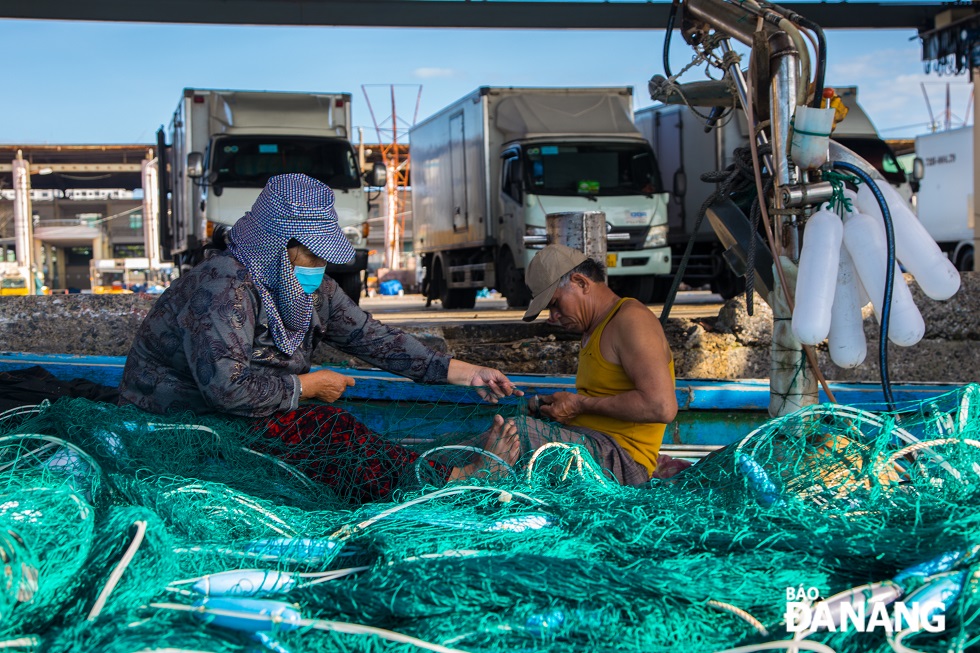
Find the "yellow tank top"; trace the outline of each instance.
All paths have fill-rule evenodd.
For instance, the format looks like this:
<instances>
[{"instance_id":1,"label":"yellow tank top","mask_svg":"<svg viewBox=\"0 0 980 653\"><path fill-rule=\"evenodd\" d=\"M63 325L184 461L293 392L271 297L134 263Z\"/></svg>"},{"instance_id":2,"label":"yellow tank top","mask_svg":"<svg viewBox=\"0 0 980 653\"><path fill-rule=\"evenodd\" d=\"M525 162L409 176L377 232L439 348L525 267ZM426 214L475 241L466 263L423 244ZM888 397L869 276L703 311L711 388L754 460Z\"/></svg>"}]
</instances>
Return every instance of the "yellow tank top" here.
<instances>
[{"instance_id":1,"label":"yellow tank top","mask_svg":"<svg viewBox=\"0 0 980 653\"><path fill-rule=\"evenodd\" d=\"M598 326L580 352L576 382L578 394L595 397L608 397L637 389L621 365L610 363L601 355L600 342L604 328L629 298L622 298ZM667 424L633 422L596 414L582 414L571 420L571 424L603 432L614 438L636 461L644 466L651 475L656 468L659 451ZM669 365L671 379L674 380L674 364L672 358Z\"/></svg>"}]
</instances>

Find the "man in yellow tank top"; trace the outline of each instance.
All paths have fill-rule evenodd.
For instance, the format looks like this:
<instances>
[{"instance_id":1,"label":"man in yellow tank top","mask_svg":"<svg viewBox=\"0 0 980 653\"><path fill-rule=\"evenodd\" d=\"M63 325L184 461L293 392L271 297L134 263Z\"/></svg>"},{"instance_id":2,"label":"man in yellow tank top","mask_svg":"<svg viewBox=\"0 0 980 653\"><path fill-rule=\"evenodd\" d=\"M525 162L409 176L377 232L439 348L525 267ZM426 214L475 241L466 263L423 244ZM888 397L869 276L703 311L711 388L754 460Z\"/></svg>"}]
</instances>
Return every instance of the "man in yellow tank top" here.
<instances>
[{"instance_id":1,"label":"man in yellow tank top","mask_svg":"<svg viewBox=\"0 0 980 653\"><path fill-rule=\"evenodd\" d=\"M522 448L534 449L550 440L583 444L602 466L624 484L637 485L646 482L655 471L666 424L674 419L678 408L674 388L674 369L672 355L659 320L640 301L620 297L607 286L603 267L577 250L560 245L549 245L537 253L526 271L526 282L534 296L523 319L532 322L544 309L550 312L549 322L582 335L576 383L577 393L562 392L540 396L540 413L554 422L528 418L527 439Z\"/></svg>"}]
</instances>

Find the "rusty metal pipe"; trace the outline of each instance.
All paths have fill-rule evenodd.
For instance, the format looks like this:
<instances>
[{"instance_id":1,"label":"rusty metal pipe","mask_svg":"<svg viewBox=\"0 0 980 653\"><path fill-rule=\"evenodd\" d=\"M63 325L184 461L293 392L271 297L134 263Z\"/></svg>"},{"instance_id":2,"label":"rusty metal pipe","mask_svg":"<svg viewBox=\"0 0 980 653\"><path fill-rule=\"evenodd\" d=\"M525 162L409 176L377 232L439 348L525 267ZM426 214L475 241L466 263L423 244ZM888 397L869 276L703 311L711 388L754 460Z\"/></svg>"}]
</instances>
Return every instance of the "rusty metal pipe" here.
<instances>
[{"instance_id":1,"label":"rusty metal pipe","mask_svg":"<svg viewBox=\"0 0 980 653\"><path fill-rule=\"evenodd\" d=\"M717 31L727 34L744 44L751 47L753 43L753 36L756 30L756 13L725 0L686 0L683 4L685 15L685 20L697 20L707 24ZM763 28L768 35L781 31L776 26L766 23Z\"/></svg>"}]
</instances>

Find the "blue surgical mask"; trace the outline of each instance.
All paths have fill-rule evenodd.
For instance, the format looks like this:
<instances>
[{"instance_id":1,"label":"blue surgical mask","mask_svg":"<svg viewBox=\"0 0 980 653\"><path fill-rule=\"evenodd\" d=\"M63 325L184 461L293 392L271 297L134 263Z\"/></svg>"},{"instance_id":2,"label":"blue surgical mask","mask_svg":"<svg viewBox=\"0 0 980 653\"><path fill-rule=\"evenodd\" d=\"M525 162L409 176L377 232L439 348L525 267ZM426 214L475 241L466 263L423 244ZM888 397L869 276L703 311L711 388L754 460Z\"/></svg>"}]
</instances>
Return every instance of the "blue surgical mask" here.
<instances>
[{"instance_id":1,"label":"blue surgical mask","mask_svg":"<svg viewBox=\"0 0 980 653\"><path fill-rule=\"evenodd\" d=\"M295 275L301 286L304 292L308 295L313 293L318 289L322 282L325 272L325 267L314 267L294 266Z\"/></svg>"}]
</instances>

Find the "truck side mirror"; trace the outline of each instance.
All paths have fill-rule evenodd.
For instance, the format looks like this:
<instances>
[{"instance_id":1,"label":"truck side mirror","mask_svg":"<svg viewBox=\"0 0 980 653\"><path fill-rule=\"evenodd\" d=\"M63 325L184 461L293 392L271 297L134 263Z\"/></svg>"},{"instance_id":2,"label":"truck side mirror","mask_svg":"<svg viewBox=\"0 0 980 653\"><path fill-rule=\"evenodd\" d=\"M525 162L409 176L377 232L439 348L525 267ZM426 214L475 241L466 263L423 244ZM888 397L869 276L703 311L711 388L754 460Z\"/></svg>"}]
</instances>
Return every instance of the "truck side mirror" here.
<instances>
[{"instance_id":1,"label":"truck side mirror","mask_svg":"<svg viewBox=\"0 0 980 653\"><path fill-rule=\"evenodd\" d=\"M673 182L673 188L672 192L674 196L678 201L686 195L686 189L687 185L686 174L682 169L678 169L674 174L672 184Z\"/></svg>"},{"instance_id":2,"label":"truck side mirror","mask_svg":"<svg viewBox=\"0 0 980 653\"><path fill-rule=\"evenodd\" d=\"M917 182L924 178L925 171L924 162L920 157L915 157L913 161L912 172L912 180Z\"/></svg>"},{"instance_id":3,"label":"truck side mirror","mask_svg":"<svg viewBox=\"0 0 980 653\"><path fill-rule=\"evenodd\" d=\"M387 169L383 164L375 162L373 166L368 178L368 185L375 187L382 187L386 185L387 177Z\"/></svg>"},{"instance_id":4,"label":"truck side mirror","mask_svg":"<svg viewBox=\"0 0 980 653\"><path fill-rule=\"evenodd\" d=\"M187 171L187 176L193 178L201 178L204 174L204 166L203 155L199 152L192 152L187 155L186 167Z\"/></svg>"},{"instance_id":5,"label":"truck side mirror","mask_svg":"<svg viewBox=\"0 0 980 653\"><path fill-rule=\"evenodd\" d=\"M519 203L522 203L523 199L523 182L521 172L521 168L517 159L516 158L511 161L511 164L508 169L510 185L514 199Z\"/></svg>"},{"instance_id":6,"label":"truck side mirror","mask_svg":"<svg viewBox=\"0 0 980 653\"><path fill-rule=\"evenodd\" d=\"M909 181L910 188L913 193L918 193L921 185L920 183L925 173L924 161L919 157L914 157L911 175L911 179Z\"/></svg>"},{"instance_id":7,"label":"truck side mirror","mask_svg":"<svg viewBox=\"0 0 980 653\"><path fill-rule=\"evenodd\" d=\"M508 163L510 164L507 169L508 175L508 181L512 184L520 184L521 180L520 168L515 158Z\"/></svg>"}]
</instances>

